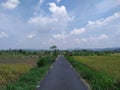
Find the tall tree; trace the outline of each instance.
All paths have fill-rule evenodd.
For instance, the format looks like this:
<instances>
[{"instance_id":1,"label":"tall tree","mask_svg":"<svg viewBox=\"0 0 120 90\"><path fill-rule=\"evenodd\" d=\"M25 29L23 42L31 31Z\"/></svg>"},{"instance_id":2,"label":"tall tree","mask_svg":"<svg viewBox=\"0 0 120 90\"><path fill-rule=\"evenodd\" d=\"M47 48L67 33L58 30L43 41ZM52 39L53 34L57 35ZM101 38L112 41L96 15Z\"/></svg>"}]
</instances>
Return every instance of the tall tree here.
<instances>
[{"instance_id":1,"label":"tall tree","mask_svg":"<svg viewBox=\"0 0 120 90\"><path fill-rule=\"evenodd\" d=\"M58 46L54 45L49 48L52 50L56 50L58 48L56 47Z\"/></svg>"}]
</instances>

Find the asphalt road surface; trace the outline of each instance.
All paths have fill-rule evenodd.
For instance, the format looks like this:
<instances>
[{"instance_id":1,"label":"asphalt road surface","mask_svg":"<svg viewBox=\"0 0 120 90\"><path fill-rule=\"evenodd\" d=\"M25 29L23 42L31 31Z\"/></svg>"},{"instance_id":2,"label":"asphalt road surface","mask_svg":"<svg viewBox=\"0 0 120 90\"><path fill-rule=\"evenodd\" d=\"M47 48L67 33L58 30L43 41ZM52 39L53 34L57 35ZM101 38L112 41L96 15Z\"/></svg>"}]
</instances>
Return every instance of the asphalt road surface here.
<instances>
[{"instance_id":1,"label":"asphalt road surface","mask_svg":"<svg viewBox=\"0 0 120 90\"><path fill-rule=\"evenodd\" d=\"M76 73L71 67L71 66L68 62L64 57L65 56L58 56L55 62L52 66L50 70L49 69L48 73L41 83L40 85L41 86L36 89L38 90L89 90L87 86L80 78Z\"/></svg>"}]
</instances>

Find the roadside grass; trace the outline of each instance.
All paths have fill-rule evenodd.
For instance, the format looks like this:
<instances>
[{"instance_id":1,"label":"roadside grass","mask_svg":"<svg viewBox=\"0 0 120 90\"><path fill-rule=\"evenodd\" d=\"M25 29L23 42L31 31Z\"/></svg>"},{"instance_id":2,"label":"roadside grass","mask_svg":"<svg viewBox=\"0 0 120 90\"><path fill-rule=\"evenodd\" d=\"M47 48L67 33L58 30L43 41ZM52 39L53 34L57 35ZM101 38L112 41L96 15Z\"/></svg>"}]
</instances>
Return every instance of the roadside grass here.
<instances>
[{"instance_id":1,"label":"roadside grass","mask_svg":"<svg viewBox=\"0 0 120 90\"><path fill-rule=\"evenodd\" d=\"M109 72L104 72L107 70L112 69L107 66L107 62L109 63L109 61L105 61L106 60L108 60L107 57L112 61L113 59L113 61L116 60L115 62L119 63L120 65L118 57L120 56L115 57L111 57L111 58L108 56L103 56L105 57L101 56L76 56L72 57L67 57L69 61L76 70L80 75L83 79L84 79L90 84L91 90L120 90L120 83L117 78L119 77L109 74L107 73ZM116 64L111 66L113 67L113 68L119 71L119 68L116 68ZM95 69L93 66L93 65L97 67ZM101 66L103 69L103 70L100 68ZM113 62L110 63L114 64ZM99 61L102 60L101 62ZM117 61L116 59L117 57Z\"/></svg>"},{"instance_id":2,"label":"roadside grass","mask_svg":"<svg viewBox=\"0 0 120 90\"><path fill-rule=\"evenodd\" d=\"M47 65L45 66L40 68L36 68L32 69L27 73L26 74L22 74L19 79L16 83L11 83L13 84L10 83L6 85L5 89L3 87L3 90L32 90L36 90L38 83L39 85L39 81L41 81L44 76L45 75L47 70L49 69L49 65Z\"/></svg>"},{"instance_id":3,"label":"roadside grass","mask_svg":"<svg viewBox=\"0 0 120 90\"><path fill-rule=\"evenodd\" d=\"M46 73L49 69L49 68L54 61L55 59L55 57L51 56L47 56L39 58L39 59L37 63L38 66L30 69L31 70L27 70L29 71L24 73L25 74L20 74L19 77L15 82L15 83L8 82L7 84L3 86L0 90L36 90L37 86L45 75ZM25 64L23 67L23 69L25 65L26 66Z\"/></svg>"}]
</instances>

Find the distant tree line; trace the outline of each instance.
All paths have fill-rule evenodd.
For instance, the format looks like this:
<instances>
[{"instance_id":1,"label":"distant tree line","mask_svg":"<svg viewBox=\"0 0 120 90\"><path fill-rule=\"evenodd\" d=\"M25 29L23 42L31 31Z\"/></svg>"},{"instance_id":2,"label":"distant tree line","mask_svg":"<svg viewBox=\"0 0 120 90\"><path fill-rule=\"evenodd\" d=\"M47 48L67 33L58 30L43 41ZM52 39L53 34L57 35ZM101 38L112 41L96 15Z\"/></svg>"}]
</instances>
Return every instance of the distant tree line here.
<instances>
[{"instance_id":1,"label":"distant tree line","mask_svg":"<svg viewBox=\"0 0 120 90\"><path fill-rule=\"evenodd\" d=\"M74 56L96 56L94 55L99 56L104 55L115 54L120 53L120 51L116 50L108 50L96 51L84 49L80 50L71 50L73 51L65 50L61 52L65 55Z\"/></svg>"},{"instance_id":2,"label":"distant tree line","mask_svg":"<svg viewBox=\"0 0 120 90\"><path fill-rule=\"evenodd\" d=\"M32 56L33 55L41 57L46 55L46 56L50 55L48 56L52 55L56 56L60 54L64 55L77 56L96 56L94 55L98 56L103 55L115 54L120 53L120 50L100 50L102 51L99 50L97 51L84 49L80 50L60 50L56 48L58 47L54 45L52 46L51 46L49 50L38 50L34 51L30 50L25 50L21 49L15 50L10 49L8 50L0 50L0 56L5 55L22 55L27 56L31 55Z\"/></svg>"}]
</instances>

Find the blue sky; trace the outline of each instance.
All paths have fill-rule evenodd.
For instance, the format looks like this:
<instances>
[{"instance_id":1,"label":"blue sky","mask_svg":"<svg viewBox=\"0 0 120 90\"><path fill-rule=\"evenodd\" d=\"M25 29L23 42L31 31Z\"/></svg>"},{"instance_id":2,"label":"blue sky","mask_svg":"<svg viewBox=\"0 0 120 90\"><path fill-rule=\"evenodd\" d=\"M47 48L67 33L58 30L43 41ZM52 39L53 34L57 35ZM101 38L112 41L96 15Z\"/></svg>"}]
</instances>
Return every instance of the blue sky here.
<instances>
[{"instance_id":1,"label":"blue sky","mask_svg":"<svg viewBox=\"0 0 120 90\"><path fill-rule=\"evenodd\" d=\"M59 49L78 48L99 48L116 47L120 47L120 0L0 0L0 49L10 49L8 48L17 49L47 49L51 46L56 44Z\"/></svg>"}]
</instances>

